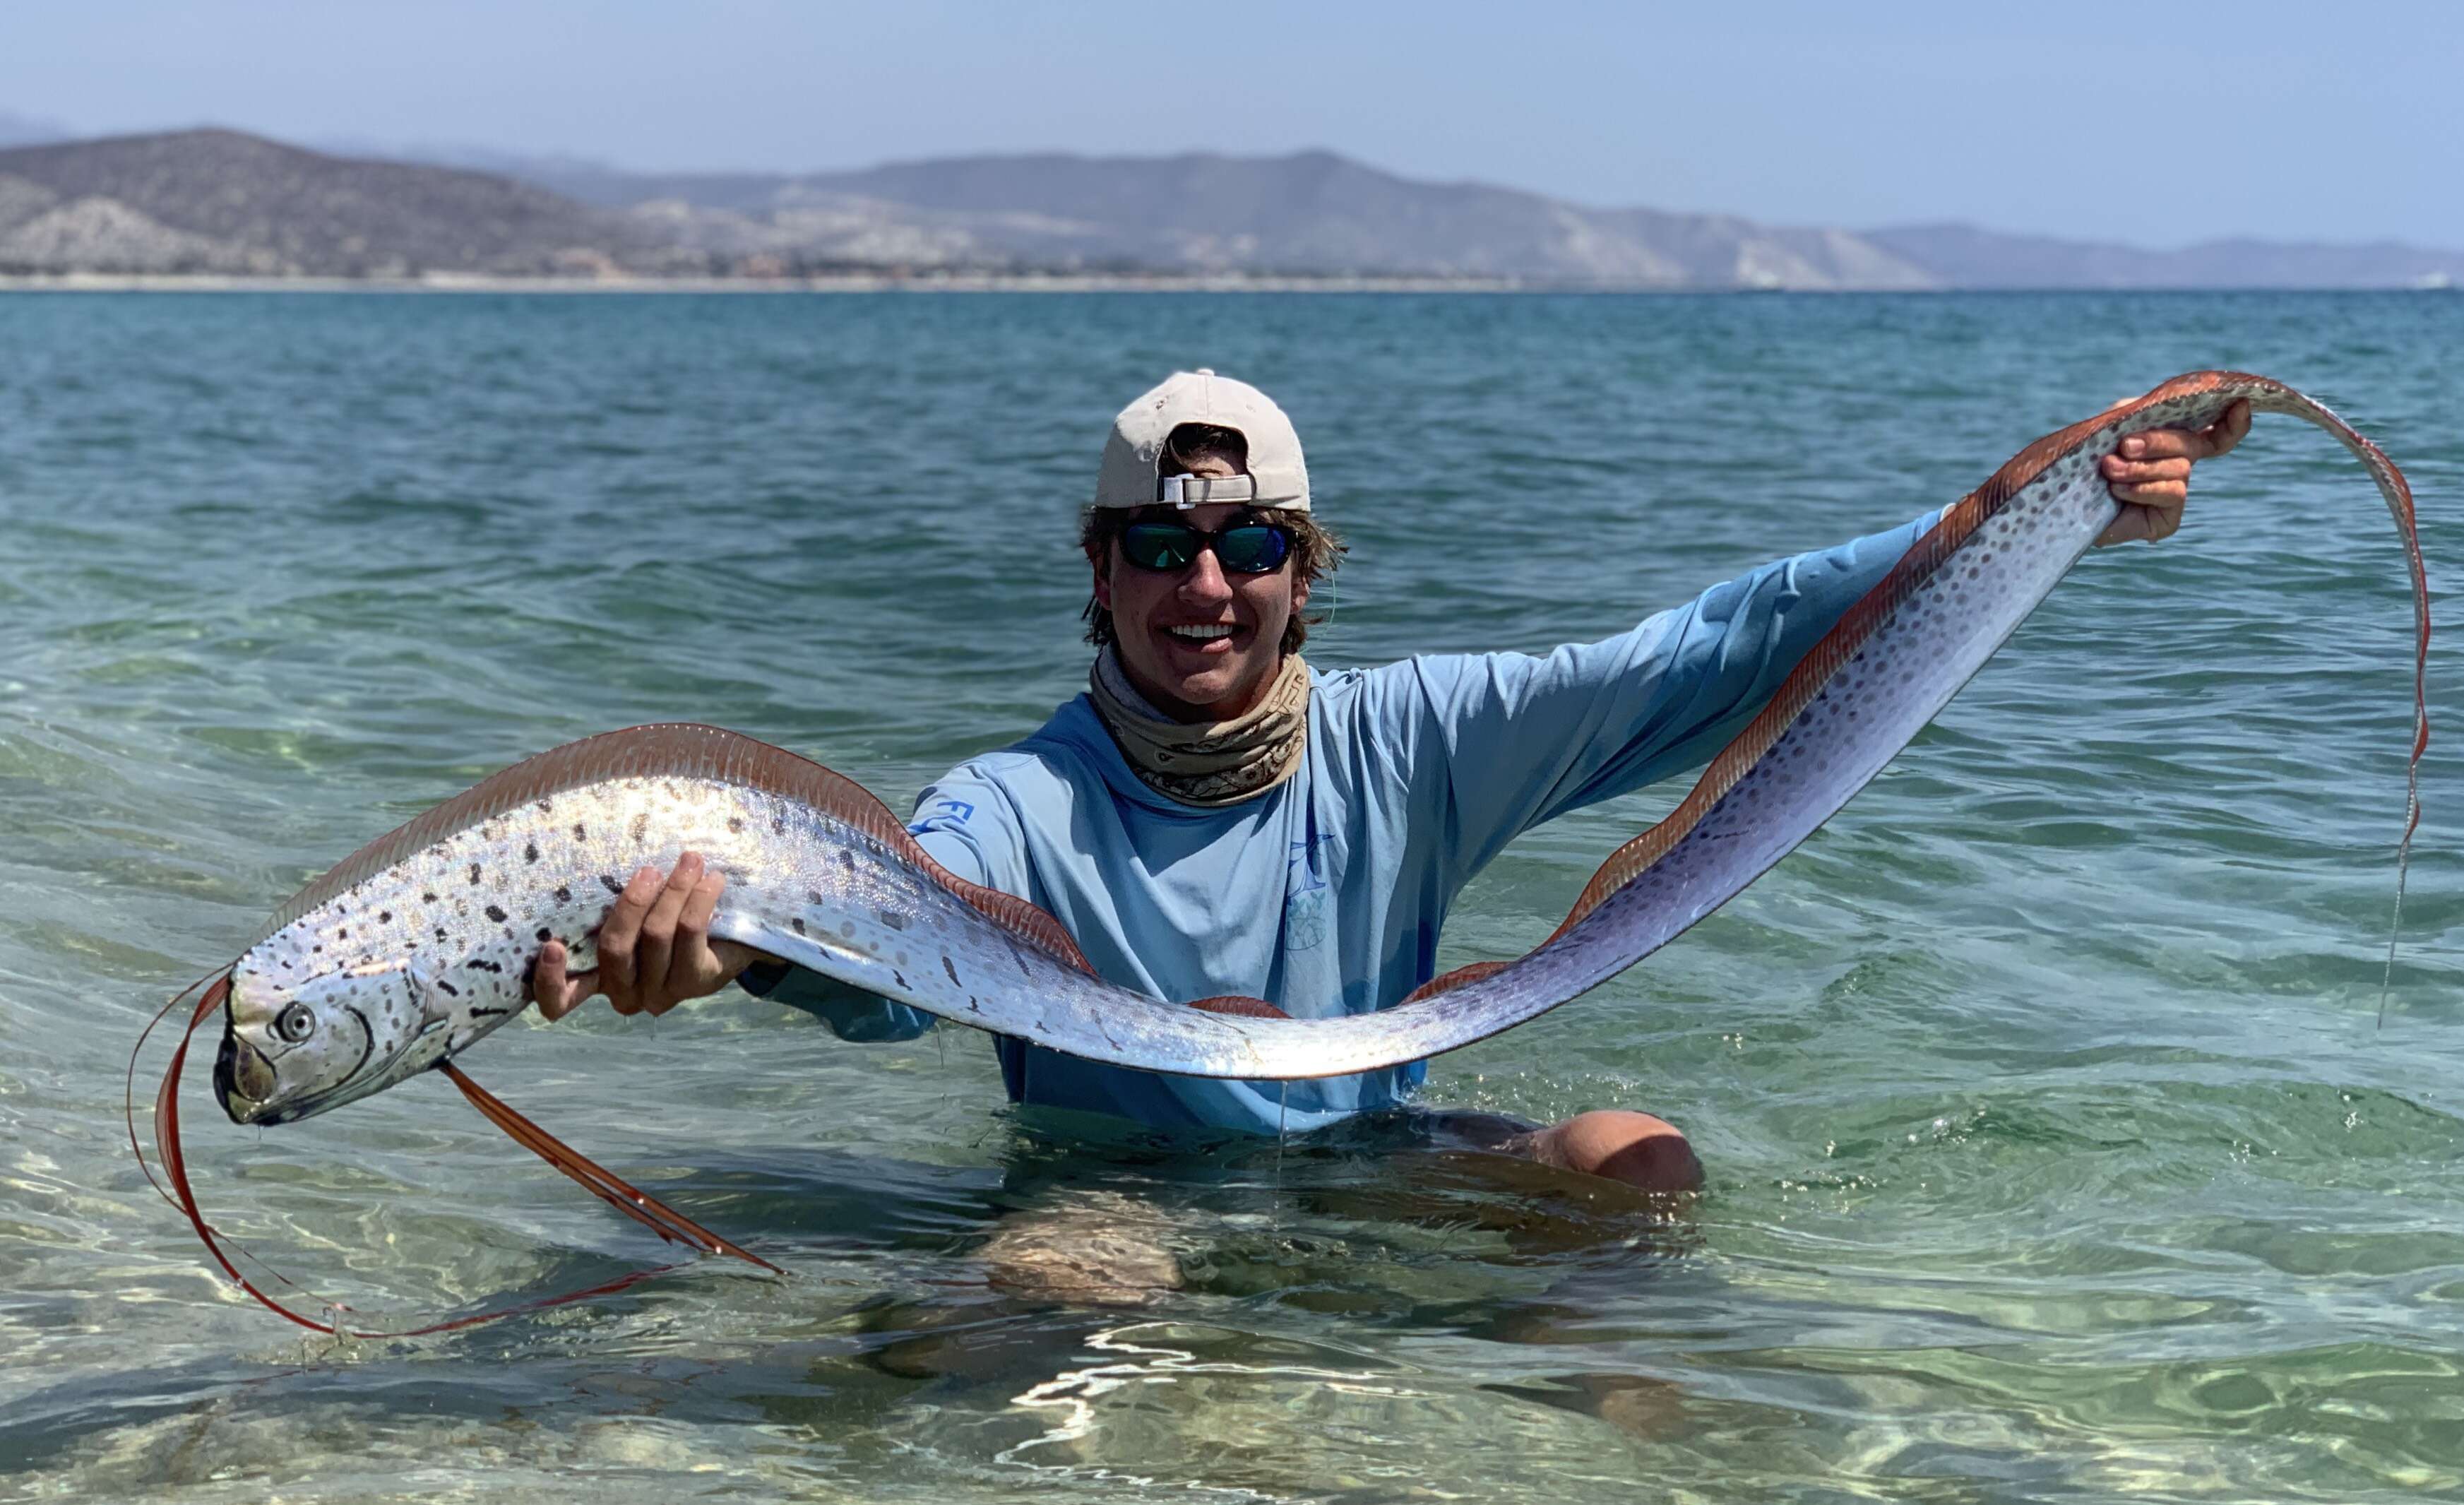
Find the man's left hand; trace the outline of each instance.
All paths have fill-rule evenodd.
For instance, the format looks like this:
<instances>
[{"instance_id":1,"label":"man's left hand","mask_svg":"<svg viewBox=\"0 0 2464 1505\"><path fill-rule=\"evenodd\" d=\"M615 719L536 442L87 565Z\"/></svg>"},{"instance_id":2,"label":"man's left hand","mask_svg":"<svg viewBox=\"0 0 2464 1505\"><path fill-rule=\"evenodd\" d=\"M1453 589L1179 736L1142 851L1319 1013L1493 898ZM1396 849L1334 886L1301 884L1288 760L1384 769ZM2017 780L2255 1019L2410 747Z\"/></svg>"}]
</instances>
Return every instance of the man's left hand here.
<instances>
[{"instance_id":1,"label":"man's left hand","mask_svg":"<svg viewBox=\"0 0 2464 1505\"><path fill-rule=\"evenodd\" d=\"M2149 430L2123 438L2119 452L2101 460L2101 470L2115 499L2123 504L2123 512L2096 542L2101 546L2140 540L2154 542L2169 537L2180 525L2193 462L2229 453L2249 431L2252 413L2247 400L2232 404L2213 425L2205 430Z\"/></svg>"}]
</instances>

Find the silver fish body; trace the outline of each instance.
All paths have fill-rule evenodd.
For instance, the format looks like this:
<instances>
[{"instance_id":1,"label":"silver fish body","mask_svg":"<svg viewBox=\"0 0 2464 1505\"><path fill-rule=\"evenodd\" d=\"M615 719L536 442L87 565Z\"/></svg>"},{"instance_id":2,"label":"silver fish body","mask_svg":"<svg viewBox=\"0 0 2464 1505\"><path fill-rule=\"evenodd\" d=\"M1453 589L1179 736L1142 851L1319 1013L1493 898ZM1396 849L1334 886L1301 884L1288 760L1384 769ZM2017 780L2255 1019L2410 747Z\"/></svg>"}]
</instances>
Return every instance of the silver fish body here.
<instances>
[{"instance_id":1,"label":"silver fish body","mask_svg":"<svg viewBox=\"0 0 2464 1505\"><path fill-rule=\"evenodd\" d=\"M525 972L545 938L563 940L577 967L591 965L593 931L626 874L696 851L729 880L713 933L955 1021L1116 1065L1211 1077L1302 1078L1361 1072L1452 1051L1525 1022L1613 977L1718 908L1825 822L1936 715L2091 545L2119 511L2097 466L2129 432L2208 425L2238 399L2322 426L2364 461L2406 542L2416 600L2415 766L2426 741L2427 594L2408 486L2386 457L2321 406L2277 382L2238 373L2200 372L2032 445L1945 515L1813 651L1670 815L1609 858L1554 937L1520 960L1463 969L1377 1012L1302 1021L1155 1000L1092 976L1051 917L941 874L876 801L828 770L729 732L687 726L639 728L574 743L505 771L359 853L291 902L233 967L229 1028L216 1079L227 1111L241 1121L286 1122L370 1094L464 1051L523 1007Z\"/></svg>"},{"instance_id":2,"label":"silver fish body","mask_svg":"<svg viewBox=\"0 0 2464 1505\"><path fill-rule=\"evenodd\" d=\"M1106 983L996 923L879 834L785 794L715 776L625 775L570 786L452 831L282 923L252 945L233 967L226 1046L216 1079L226 1109L237 1121L270 1123L300 1118L385 1088L463 1051L526 1007L527 971L545 940L561 940L576 970L596 964L595 932L627 875L646 864L666 869L691 850L729 882L712 931L884 994L1001 1030L1046 1040L1092 1028L1123 1057L1170 1058L1194 1047L1189 1031L1140 1029L1146 1016L1179 1022L1193 1012ZM751 741L707 727L660 727L621 734L725 746ZM1200 1039L1219 1016L1196 1013Z\"/></svg>"}]
</instances>

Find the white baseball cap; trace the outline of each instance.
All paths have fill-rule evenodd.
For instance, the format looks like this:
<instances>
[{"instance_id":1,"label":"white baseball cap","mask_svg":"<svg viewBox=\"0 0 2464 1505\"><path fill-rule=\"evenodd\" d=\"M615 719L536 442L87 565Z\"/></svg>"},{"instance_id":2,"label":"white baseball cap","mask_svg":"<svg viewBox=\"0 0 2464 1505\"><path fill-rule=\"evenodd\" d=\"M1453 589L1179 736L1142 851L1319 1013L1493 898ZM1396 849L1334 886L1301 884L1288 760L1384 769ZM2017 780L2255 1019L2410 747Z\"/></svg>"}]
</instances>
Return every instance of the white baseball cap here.
<instances>
[{"instance_id":1,"label":"white baseball cap","mask_svg":"<svg viewBox=\"0 0 2464 1505\"><path fill-rule=\"evenodd\" d=\"M1103 456L1092 506L1099 508L1128 508L1168 503L1186 508L1205 503L1238 503L1265 509L1309 511L1308 478L1300 443L1288 418L1275 403L1253 386L1202 369L1177 372L1125 408L1114 419ZM1162 476L1158 466L1169 435L1183 424L1204 424L1237 431L1246 442L1247 476L1225 478Z\"/></svg>"}]
</instances>

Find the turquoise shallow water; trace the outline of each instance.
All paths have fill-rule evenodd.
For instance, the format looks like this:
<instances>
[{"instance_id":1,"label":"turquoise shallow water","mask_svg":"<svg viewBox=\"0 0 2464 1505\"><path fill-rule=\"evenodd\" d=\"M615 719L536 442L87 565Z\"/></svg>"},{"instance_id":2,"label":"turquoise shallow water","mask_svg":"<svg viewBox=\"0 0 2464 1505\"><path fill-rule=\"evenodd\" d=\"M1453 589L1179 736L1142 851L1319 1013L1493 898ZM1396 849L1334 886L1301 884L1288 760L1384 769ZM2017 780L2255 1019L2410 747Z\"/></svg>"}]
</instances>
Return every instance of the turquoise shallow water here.
<instances>
[{"instance_id":1,"label":"turquoise shallow water","mask_svg":"<svg viewBox=\"0 0 2464 1505\"><path fill-rule=\"evenodd\" d=\"M2453 822L2460 744L2439 722L2387 1025L2375 1029L2409 715L2409 608L2392 534L2365 477L2320 433L2276 419L2201 478L2177 540L2092 557L1939 721L1832 826L1715 918L1593 997L1434 1067L1429 1100L1550 1118L1595 1105L1648 1106L1687 1126L1709 1163L1709 1192L1674 1222L1529 1170L1356 1143L1055 1145L1012 1121L980 1039L850 1048L803 1017L737 997L636 1025L605 1014L498 1033L469 1063L488 1085L591 1154L791 1269L780 1283L712 1265L605 1302L416 1343L307 1341L225 1287L132 1164L117 1115L127 1046L168 992L231 955L283 896L370 835L524 753L598 729L670 717L723 722L812 754L890 798L1035 723L1083 675L1071 523L1111 409L1176 364L1254 377L1301 423L1322 506L1354 543L1311 656L1328 664L1599 636L1768 558L1890 524L1957 497L2029 438L2183 368L2231 365L2283 377L2339 406L2409 469L2442 595L2464 536L2464 298L2423 296L1853 298L18 296L0 315L0 1497L234 1499L805 1497L828 1499L2406 1499L2464 1492L2464 889ZM612 1277L658 1250L424 1081L294 1128L241 1132L209 1116L200 1079L190 1143L202 1194L224 1228L377 1324ZM1533 944L1606 852L1676 795L1663 788L1534 832L1474 884L1447 933L1448 965ZM990 1284L988 1250L1085 1248L1095 1231L1177 1255L1187 1286L1139 1306L1069 1306ZM2433 717L2464 689L2443 641L2432 658Z\"/></svg>"}]
</instances>

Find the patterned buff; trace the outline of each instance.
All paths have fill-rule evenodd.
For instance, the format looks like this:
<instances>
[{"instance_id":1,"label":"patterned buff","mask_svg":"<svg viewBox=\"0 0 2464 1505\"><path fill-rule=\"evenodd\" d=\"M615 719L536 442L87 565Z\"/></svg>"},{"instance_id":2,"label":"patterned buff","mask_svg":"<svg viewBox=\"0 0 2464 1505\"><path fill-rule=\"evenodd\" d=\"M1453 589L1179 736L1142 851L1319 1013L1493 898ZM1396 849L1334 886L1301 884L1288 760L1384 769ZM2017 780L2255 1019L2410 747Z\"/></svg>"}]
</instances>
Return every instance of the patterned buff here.
<instances>
[{"instance_id":1,"label":"patterned buff","mask_svg":"<svg viewBox=\"0 0 2464 1505\"><path fill-rule=\"evenodd\" d=\"M1286 654L1276 679L1260 706L1229 721L1185 724L1161 717L1131 684L1110 646L1097 657L1090 673L1090 699L1134 771L1150 786L1180 803L1204 808L1227 806L1254 797L1281 784L1298 770L1307 742L1309 674L1300 654Z\"/></svg>"}]
</instances>

